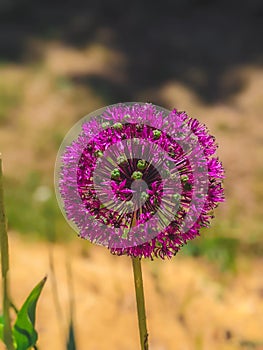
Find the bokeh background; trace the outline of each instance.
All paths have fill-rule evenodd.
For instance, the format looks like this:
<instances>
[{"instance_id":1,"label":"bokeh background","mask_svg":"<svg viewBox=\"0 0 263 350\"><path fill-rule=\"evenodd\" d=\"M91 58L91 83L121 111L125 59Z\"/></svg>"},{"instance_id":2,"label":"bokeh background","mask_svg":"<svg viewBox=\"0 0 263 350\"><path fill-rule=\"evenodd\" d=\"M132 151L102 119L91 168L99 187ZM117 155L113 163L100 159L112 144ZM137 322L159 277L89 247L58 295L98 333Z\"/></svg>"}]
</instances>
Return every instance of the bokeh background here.
<instances>
[{"instance_id":1,"label":"bokeh background","mask_svg":"<svg viewBox=\"0 0 263 350\"><path fill-rule=\"evenodd\" d=\"M262 112L263 108L262 31L263 6L260 0L241 1L225 0L131 1L66 1L0 0L0 150L2 154L5 178L5 194L10 242L12 295L19 306L32 288L47 272L49 277L39 304L37 319L40 349L65 349L67 328L72 306L77 348L83 350L133 350L139 348L135 301L130 260L126 257L112 257L105 248L94 246L77 238L65 221L57 206L53 185L54 163L59 146L67 131L83 116L106 105L126 101L140 101L151 102L169 109L176 107L205 123L220 145L218 152L226 170L225 188L227 201L217 209L211 229L202 231L201 237L190 243L171 261L143 262L147 313L151 350L263 349L263 131Z\"/></svg>"}]
</instances>

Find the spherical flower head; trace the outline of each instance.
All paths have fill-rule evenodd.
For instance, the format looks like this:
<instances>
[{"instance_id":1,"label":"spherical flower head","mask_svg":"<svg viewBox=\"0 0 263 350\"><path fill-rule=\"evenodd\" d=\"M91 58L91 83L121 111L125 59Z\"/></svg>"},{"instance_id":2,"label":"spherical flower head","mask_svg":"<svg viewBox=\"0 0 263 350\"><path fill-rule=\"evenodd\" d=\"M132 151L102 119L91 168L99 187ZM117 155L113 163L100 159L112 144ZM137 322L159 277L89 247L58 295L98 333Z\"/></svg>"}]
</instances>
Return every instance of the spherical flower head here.
<instances>
[{"instance_id":1,"label":"spherical flower head","mask_svg":"<svg viewBox=\"0 0 263 350\"><path fill-rule=\"evenodd\" d=\"M83 119L66 137L60 149L56 164L56 189L60 206L68 221L81 237L89 240L94 243L107 246L113 254L150 258L158 257L169 258L175 255L183 244L199 235L200 227L208 227L212 216L211 212L224 198L223 185L224 172L221 162L214 155L217 147L214 137L210 135L205 125L190 117L184 112L180 112L175 109L170 112L162 108L146 103L129 103L109 106Z\"/></svg>"}]
</instances>

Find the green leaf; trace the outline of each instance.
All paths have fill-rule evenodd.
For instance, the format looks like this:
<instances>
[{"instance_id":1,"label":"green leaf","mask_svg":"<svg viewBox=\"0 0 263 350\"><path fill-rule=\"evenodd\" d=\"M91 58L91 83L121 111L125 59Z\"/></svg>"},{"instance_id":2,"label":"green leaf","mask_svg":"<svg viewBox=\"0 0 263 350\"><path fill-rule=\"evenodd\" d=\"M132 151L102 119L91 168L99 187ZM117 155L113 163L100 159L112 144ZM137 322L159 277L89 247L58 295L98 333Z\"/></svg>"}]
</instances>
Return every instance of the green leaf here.
<instances>
[{"instance_id":1,"label":"green leaf","mask_svg":"<svg viewBox=\"0 0 263 350\"><path fill-rule=\"evenodd\" d=\"M2 314L0 317L0 339L3 340L3 334L4 322L4 318Z\"/></svg>"},{"instance_id":2,"label":"green leaf","mask_svg":"<svg viewBox=\"0 0 263 350\"><path fill-rule=\"evenodd\" d=\"M27 350L35 345L38 338L38 335L34 327L35 325L35 319L36 305L39 298L41 292L46 281L46 276L32 291L21 308L18 312L16 321L13 328L13 335L16 347L17 350Z\"/></svg>"},{"instance_id":3,"label":"green leaf","mask_svg":"<svg viewBox=\"0 0 263 350\"><path fill-rule=\"evenodd\" d=\"M75 334L74 333L73 323L71 320L69 327L69 331L67 343L67 350L76 350Z\"/></svg>"}]
</instances>

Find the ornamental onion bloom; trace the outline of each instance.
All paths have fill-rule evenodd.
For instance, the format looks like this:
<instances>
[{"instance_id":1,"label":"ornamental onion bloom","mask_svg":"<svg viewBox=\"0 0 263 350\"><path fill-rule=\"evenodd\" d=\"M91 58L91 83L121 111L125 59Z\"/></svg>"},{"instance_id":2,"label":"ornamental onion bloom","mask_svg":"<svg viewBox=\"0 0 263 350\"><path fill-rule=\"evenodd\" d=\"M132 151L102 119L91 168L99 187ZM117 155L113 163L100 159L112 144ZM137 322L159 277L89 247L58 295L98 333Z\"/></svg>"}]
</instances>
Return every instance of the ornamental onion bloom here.
<instances>
[{"instance_id":1,"label":"ornamental onion bloom","mask_svg":"<svg viewBox=\"0 0 263 350\"><path fill-rule=\"evenodd\" d=\"M200 227L208 227L213 216L213 209L225 199L222 184L224 172L221 162L214 156L217 146L214 137L209 134L206 126L186 114L175 109L170 112L166 110L148 103L130 103L110 106L83 120L73 128L62 144L57 160L57 193L61 207L67 219L81 237L89 240L94 243L107 246L113 254L154 259L154 257L169 258L175 255L183 244L199 235Z\"/></svg>"}]
</instances>

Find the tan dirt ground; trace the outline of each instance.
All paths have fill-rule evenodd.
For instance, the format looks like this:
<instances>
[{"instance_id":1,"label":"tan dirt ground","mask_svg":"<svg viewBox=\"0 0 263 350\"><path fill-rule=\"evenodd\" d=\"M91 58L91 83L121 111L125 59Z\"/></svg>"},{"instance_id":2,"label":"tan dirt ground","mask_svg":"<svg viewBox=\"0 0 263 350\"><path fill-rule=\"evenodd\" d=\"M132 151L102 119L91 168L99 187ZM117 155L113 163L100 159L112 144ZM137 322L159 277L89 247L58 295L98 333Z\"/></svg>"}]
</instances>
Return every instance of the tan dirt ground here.
<instances>
[{"instance_id":1,"label":"tan dirt ground","mask_svg":"<svg viewBox=\"0 0 263 350\"><path fill-rule=\"evenodd\" d=\"M59 298L64 323L68 317L69 291L67 276L66 261L70 262L72 273L72 280L70 284L74 292L74 318L78 350L133 350L139 348L135 299L130 258L112 256L106 248L92 246L78 239L67 246L57 245L23 240L15 234L10 234L11 268L11 283L12 295L17 305L21 304L35 284L47 274L48 279L37 308L37 329L39 333L39 348L43 350L65 350L64 336L65 328L58 320L54 299L53 276L50 270L49 255L53 256ZM143 261L143 267L150 346L150 350L226 350L263 349L263 260L259 258L251 260L241 256L238 259L238 268L236 272L220 272L216 266L201 258L197 259L184 257L179 255L170 261Z\"/></svg>"}]
</instances>

